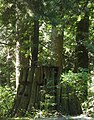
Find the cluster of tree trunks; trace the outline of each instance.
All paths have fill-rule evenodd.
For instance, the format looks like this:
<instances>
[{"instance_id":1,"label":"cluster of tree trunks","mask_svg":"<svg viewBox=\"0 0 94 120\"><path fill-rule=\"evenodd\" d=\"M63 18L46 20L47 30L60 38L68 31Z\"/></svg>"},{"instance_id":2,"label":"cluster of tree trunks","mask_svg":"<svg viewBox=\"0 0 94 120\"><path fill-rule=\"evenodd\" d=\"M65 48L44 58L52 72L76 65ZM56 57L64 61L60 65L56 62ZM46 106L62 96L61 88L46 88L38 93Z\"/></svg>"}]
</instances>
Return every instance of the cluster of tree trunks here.
<instances>
[{"instance_id":1,"label":"cluster of tree trunks","mask_svg":"<svg viewBox=\"0 0 94 120\"><path fill-rule=\"evenodd\" d=\"M58 95L58 87L61 88L61 87L60 83L58 86L58 81L59 67L57 66L37 66L35 69L35 74L33 83L32 83L28 81L22 81L19 83L18 92L17 96L15 100L15 105L12 111L13 115L18 116L23 116L25 114L26 110L30 112L33 112L33 107L34 109L47 110L52 110L50 111L57 110L58 112L62 112L62 114L66 114L75 115L81 114L82 112L79 100L75 94L72 94L72 88L71 88L68 86L62 86L62 89L60 91L60 95ZM58 106L58 103L58 96L60 96L60 102ZM30 89L31 87L31 83L32 85L32 89ZM13 110L15 110L14 112L13 114ZM50 104L47 104L48 103Z\"/></svg>"}]
</instances>

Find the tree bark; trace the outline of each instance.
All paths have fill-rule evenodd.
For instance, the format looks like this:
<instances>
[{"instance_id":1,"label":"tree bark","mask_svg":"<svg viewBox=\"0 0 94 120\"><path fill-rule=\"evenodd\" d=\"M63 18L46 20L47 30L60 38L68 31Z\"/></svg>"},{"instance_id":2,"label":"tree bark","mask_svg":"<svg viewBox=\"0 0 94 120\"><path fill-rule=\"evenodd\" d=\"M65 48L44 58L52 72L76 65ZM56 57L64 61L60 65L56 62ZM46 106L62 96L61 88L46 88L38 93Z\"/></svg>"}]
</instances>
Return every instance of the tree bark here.
<instances>
[{"instance_id":1,"label":"tree bark","mask_svg":"<svg viewBox=\"0 0 94 120\"><path fill-rule=\"evenodd\" d=\"M76 72L80 69L78 68L88 69L88 62L89 60L88 55L88 51L84 43L88 40L89 26L89 16L88 12L86 12L84 18L82 19L81 20L77 25L77 29L76 38L77 44L75 52L76 54L76 61L75 70ZM84 98L83 96L83 102L86 98L87 100L88 90L87 92L87 87L86 87L83 94Z\"/></svg>"},{"instance_id":2,"label":"tree bark","mask_svg":"<svg viewBox=\"0 0 94 120\"><path fill-rule=\"evenodd\" d=\"M33 47L32 45L32 54L31 67L31 76L30 74L31 78L30 79L31 83L31 87L30 94L31 94L29 98L30 98L28 108L29 111L33 106L35 101L33 100L34 96L36 93L33 91L36 87L35 77L35 73L37 68L38 57L38 53L39 39L39 21L38 20L34 20L34 37L32 43Z\"/></svg>"},{"instance_id":3,"label":"tree bark","mask_svg":"<svg viewBox=\"0 0 94 120\"><path fill-rule=\"evenodd\" d=\"M11 116L24 116L26 112L31 106L31 103L33 106L32 99L35 93L33 92L32 92L35 86L34 78L35 76L35 70L37 65L38 57L38 52L39 36L39 21L35 19L34 22L34 27L33 31L34 29L33 33L34 31L33 37L31 49L32 49L31 53L32 57L31 63L31 67L29 67L29 56L27 57L26 58L25 54L21 53L20 61L21 65L20 77L19 81L19 85L17 90L17 94L14 101L14 105L12 110L11 112Z\"/></svg>"},{"instance_id":4,"label":"tree bark","mask_svg":"<svg viewBox=\"0 0 94 120\"><path fill-rule=\"evenodd\" d=\"M77 42L76 53L77 60L76 63L76 71L77 71L79 67L84 68L86 68L87 70L88 66L88 50L87 50L85 45L84 44L85 41L88 40L89 26L89 17L88 13L84 16L83 20L82 18L81 20L77 25L76 41Z\"/></svg>"},{"instance_id":5,"label":"tree bark","mask_svg":"<svg viewBox=\"0 0 94 120\"><path fill-rule=\"evenodd\" d=\"M59 35L57 29L54 25L52 28L52 45L53 57L55 61L54 62L55 64L53 65L58 66L59 70L58 71L58 80L55 81L56 87L55 86L56 90L56 95L55 93L56 97L55 95L56 100L57 101L55 101L57 105L56 104L56 108L59 112L60 111L61 105L61 92L60 92L62 88L61 89L60 82L60 76L62 72L63 66L63 53L62 55L63 51L63 34L62 33L60 34Z\"/></svg>"}]
</instances>

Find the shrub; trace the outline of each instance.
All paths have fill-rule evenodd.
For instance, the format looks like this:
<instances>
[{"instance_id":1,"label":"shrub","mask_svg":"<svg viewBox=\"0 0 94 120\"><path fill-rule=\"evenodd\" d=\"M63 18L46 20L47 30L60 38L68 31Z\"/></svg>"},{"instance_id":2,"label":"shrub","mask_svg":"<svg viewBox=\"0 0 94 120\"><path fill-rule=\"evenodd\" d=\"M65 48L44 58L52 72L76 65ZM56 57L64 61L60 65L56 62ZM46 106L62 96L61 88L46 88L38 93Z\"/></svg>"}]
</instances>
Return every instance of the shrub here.
<instances>
[{"instance_id":1,"label":"shrub","mask_svg":"<svg viewBox=\"0 0 94 120\"><path fill-rule=\"evenodd\" d=\"M8 86L0 86L0 116L1 118L7 116L8 111L11 109L14 98L15 92L14 88L11 87L11 88Z\"/></svg>"},{"instance_id":2,"label":"shrub","mask_svg":"<svg viewBox=\"0 0 94 120\"><path fill-rule=\"evenodd\" d=\"M87 96L88 84L89 81L90 83L89 75L87 71L83 70L79 71L78 73L74 73L71 71L70 71L67 73L63 73L61 76L61 83L63 87L63 88L67 89L68 86L69 92L68 90L69 94L75 94L79 99L82 104L83 100L84 102Z\"/></svg>"}]
</instances>

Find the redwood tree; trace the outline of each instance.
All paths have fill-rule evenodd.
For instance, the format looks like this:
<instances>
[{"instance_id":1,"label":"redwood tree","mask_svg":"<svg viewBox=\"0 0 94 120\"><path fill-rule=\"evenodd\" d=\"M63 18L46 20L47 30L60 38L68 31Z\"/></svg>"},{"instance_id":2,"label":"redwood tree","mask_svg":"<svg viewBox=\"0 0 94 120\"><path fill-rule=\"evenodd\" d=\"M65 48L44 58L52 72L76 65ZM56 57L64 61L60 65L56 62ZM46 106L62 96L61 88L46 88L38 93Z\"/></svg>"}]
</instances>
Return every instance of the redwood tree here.
<instances>
[{"instance_id":1,"label":"redwood tree","mask_svg":"<svg viewBox=\"0 0 94 120\"><path fill-rule=\"evenodd\" d=\"M75 66L76 73L79 69L80 68L86 70L88 69L89 58L88 55L88 50L86 46L85 47L85 42L88 41L89 37L88 39L89 29L89 16L88 12L86 12L83 18L77 23L77 27L76 40L77 44L76 49L75 53L76 51L76 68ZM86 83L83 83L83 87L85 84L85 89L83 94L84 98L83 96L83 102L87 97L88 92L87 89L87 84L86 86L87 82L86 80Z\"/></svg>"}]
</instances>

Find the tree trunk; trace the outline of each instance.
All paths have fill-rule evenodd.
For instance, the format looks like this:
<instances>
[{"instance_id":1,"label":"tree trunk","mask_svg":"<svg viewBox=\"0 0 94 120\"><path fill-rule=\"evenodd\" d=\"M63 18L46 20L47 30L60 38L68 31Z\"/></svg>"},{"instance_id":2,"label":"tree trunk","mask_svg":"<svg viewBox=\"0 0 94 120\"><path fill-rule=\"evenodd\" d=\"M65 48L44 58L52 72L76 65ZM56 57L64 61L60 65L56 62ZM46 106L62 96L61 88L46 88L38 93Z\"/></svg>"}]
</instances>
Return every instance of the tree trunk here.
<instances>
[{"instance_id":1,"label":"tree trunk","mask_svg":"<svg viewBox=\"0 0 94 120\"><path fill-rule=\"evenodd\" d=\"M77 25L76 42L77 40L76 54L77 59L76 66L76 71L77 71L79 67L84 68L86 68L87 70L88 66L88 50L87 50L85 45L84 44L85 41L88 40L89 26L89 16L87 13L82 20L81 18L81 20Z\"/></svg>"},{"instance_id":2,"label":"tree trunk","mask_svg":"<svg viewBox=\"0 0 94 120\"><path fill-rule=\"evenodd\" d=\"M62 56L63 50L63 34L61 33L62 34L58 34L57 28L54 26L53 25L52 32L52 45L53 57L55 61L54 60L55 66L58 66L59 68L58 76L58 80L55 81L56 87L55 86L56 90L56 95L55 93L56 97L55 95L56 100L57 101L55 101L57 105L56 104L56 108L59 112L60 111L61 105L61 92L60 92L62 88L61 89L60 82L60 75L62 71L63 67L63 54Z\"/></svg>"},{"instance_id":3,"label":"tree trunk","mask_svg":"<svg viewBox=\"0 0 94 120\"><path fill-rule=\"evenodd\" d=\"M38 20L34 20L34 37L32 43L33 47L32 45L32 55L31 68L31 76L30 74L31 78L30 77L31 84L30 97L29 96L30 101L29 99L28 111L29 110L33 107L35 101L33 99L36 93L32 90L36 89L36 85L37 85L35 81L35 75L37 67L38 57L38 53L39 39L39 21Z\"/></svg>"},{"instance_id":4,"label":"tree trunk","mask_svg":"<svg viewBox=\"0 0 94 120\"><path fill-rule=\"evenodd\" d=\"M32 49L31 53L32 57L31 63L31 67L29 67L29 55L27 58L24 53L21 53L20 61L21 65L20 77L19 81L19 85L17 90L17 94L14 101L14 105L12 110L11 112L11 116L21 116L25 115L26 112L29 107L30 109L30 105L33 104L32 101L32 99L35 93L32 92L35 86L33 85L35 85L34 82L35 84L34 80L35 70L37 65L38 57L38 52L39 36L39 22L38 20L34 20L34 31L32 43L32 48L30 49Z\"/></svg>"},{"instance_id":5,"label":"tree trunk","mask_svg":"<svg viewBox=\"0 0 94 120\"><path fill-rule=\"evenodd\" d=\"M76 52L76 63L75 70L76 72L80 69L78 68L88 69L88 59L89 61L88 55L88 51L85 45L85 43L88 39L89 27L89 17L88 13L89 12L85 13L85 15L83 19L81 19L81 20L77 25L77 33L76 37L77 45L75 52ZM87 92L87 87L86 87L83 94L84 94L83 101L86 99L87 99L88 91Z\"/></svg>"}]
</instances>

